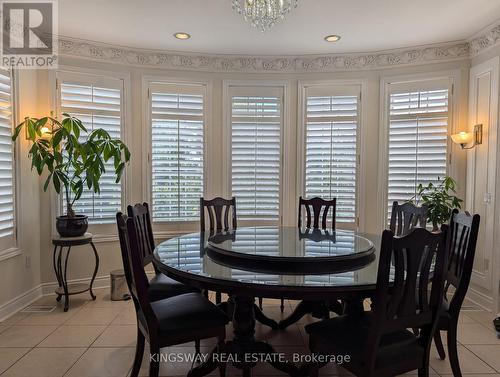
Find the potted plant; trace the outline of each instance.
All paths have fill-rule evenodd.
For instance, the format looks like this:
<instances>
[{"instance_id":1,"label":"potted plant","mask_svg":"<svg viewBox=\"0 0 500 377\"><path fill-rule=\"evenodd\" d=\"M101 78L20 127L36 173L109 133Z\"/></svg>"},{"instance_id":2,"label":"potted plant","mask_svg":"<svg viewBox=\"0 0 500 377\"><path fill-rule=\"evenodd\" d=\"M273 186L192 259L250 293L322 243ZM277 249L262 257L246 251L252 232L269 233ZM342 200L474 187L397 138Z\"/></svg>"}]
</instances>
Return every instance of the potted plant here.
<instances>
[{"instance_id":1,"label":"potted plant","mask_svg":"<svg viewBox=\"0 0 500 377\"><path fill-rule=\"evenodd\" d=\"M62 121L60 121L50 116L39 118L27 118L15 128L12 138L14 142L24 128L28 140L32 143L28 155L31 160L31 168L36 170L39 176L46 172L48 173L43 188L45 192L51 183L58 194L64 189L65 197L66 215L57 217L56 228L60 235L64 237L74 237L83 235L89 226L87 216L75 214L73 207L74 203L81 197L85 186L96 194L100 193L99 181L105 170L105 162L113 160L117 184L121 179L126 163L130 161L130 153L126 145L120 140L112 137L104 129L96 129L90 132L86 129L81 120L64 112Z\"/></svg>"},{"instance_id":2,"label":"potted plant","mask_svg":"<svg viewBox=\"0 0 500 377\"><path fill-rule=\"evenodd\" d=\"M417 205L420 202L427 207L427 219L433 226L433 231L437 231L440 225L449 221L452 210L456 208L461 209L461 204L463 200L454 195L456 192L456 181L448 176L443 179L444 180L438 179L438 184L429 183L429 184L425 186L421 184L417 187L417 194L413 197L411 201L415 200Z\"/></svg>"}]
</instances>

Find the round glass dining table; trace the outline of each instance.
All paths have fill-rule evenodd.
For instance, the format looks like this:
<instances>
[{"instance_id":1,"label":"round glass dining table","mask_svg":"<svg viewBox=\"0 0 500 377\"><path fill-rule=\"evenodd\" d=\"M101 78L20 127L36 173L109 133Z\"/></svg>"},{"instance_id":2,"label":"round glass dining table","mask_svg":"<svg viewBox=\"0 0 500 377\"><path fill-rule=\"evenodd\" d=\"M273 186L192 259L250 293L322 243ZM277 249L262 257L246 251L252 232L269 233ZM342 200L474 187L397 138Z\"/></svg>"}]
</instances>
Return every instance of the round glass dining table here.
<instances>
[{"instance_id":1,"label":"round glass dining table","mask_svg":"<svg viewBox=\"0 0 500 377\"><path fill-rule=\"evenodd\" d=\"M159 244L155 251L155 264L161 272L179 281L201 288L231 294L246 294L256 297L300 299L324 299L325 294L343 298L372 290L376 282L377 266L377 247L380 243L380 236L360 233L344 230L328 231L275 226L240 228L236 230L211 234L207 232L198 232L169 239Z\"/></svg>"},{"instance_id":2,"label":"round glass dining table","mask_svg":"<svg viewBox=\"0 0 500 377\"><path fill-rule=\"evenodd\" d=\"M318 317L331 310L335 310L341 299L347 311L353 314L363 310L361 301L371 295L375 288L378 267L376 246L380 245L380 237L346 230L329 231L276 226L262 227L249 227L215 233L197 232L170 239L159 244L154 252L154 263L161 272L178 281L205 290L227 293L229 299L218 306L227 313L233 324L234 339L227 341L224 351L231 354L276 354L271 345L255 339L255 320L276 329L283 329L295 322L308 312ZM264 314L255 303L255 297L301 300L291 315L278 323ZM202 376L208 374L218 366L209 357L207 362L191 370L188 376ZM272 359L267 361L275 368L290 375L297 375L297 367L290 363ZM232 363L245 372L254 366L255 362ZM221 352L219 347L212 352Z\"/></svg>"}]
</instances>

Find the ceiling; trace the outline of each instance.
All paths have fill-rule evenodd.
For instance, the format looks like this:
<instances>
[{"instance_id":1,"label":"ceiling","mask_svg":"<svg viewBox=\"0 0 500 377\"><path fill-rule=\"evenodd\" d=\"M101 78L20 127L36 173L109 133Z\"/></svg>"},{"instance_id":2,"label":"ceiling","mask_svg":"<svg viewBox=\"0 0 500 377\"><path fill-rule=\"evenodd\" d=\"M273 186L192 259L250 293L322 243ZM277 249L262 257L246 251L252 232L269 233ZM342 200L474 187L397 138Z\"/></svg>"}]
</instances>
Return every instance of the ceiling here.
<instances>
[{"instance_id":1,"label":"ceiling","mask_svg":"<svg viewBox=\"0 0 500 377\"><path fill-rule=\"evenodd\" d=\"M299 0L299 6L284 19L265 34L251 27L243 18L232 9L230 0L65 0L59 2L59 34L63 36L136 48L167 50L215 54L282 55L317 54L376 51L466 39L500 18L500 0ZM181 41L173 38L172 33L184 30L192 35L191 40ZM329 34L338 34L342 36L341 42L327 43L322 39Z\"/></svg>"}]
</instances>

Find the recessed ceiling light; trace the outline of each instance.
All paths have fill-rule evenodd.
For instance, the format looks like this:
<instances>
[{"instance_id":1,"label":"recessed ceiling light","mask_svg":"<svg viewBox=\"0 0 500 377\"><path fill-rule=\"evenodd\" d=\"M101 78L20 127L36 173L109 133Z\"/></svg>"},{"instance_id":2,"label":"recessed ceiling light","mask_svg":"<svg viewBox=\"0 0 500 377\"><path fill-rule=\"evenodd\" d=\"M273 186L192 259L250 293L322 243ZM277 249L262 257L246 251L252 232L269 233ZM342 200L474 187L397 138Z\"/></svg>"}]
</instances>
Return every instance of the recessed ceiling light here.
<instances>
[{"instance_id":1,"label":"recessed ceiling light","mask_svg":"<svg viewBox=\"0 0 500 377\"><path fill-rule=\"evenodd\" d=\"M325 37L324 40L328 42L336 42L340 40L342 38L338 35L329 35Z\"/></svg>"},{"instance_id":2,"label":"recessed ceiling light","mask_svg":"<svg viewBox=\"0 0 500 377\"><path fill-rule=\"evenodd\" d=\"M186 40L191 38L191 35L187 33L183 32L176 32L174 35L175 38L182 40Z\"/></svg>"}]
</instances>

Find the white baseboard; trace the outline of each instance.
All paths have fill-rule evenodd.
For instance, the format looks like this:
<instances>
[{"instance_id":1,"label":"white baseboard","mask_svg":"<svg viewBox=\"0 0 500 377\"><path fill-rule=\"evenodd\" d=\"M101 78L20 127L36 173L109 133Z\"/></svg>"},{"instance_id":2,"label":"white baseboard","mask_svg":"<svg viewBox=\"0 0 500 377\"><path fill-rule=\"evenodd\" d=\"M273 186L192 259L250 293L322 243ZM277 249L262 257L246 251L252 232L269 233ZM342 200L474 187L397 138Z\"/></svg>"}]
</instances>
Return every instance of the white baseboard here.
<instances>
[{"instance_id":1,"label":"white baseboard","mask_svg":"<svg viewBox=\"0 0 500 377\"><path fill-rule=\"evenodd\" d=\"M50 282L41 284L31 289L9 301L1 305L0 306L0 322L5 320L19 311L28 306L43 296L53 294L55 290L58 286L58 282ZM109 276L100 276L95 279L93 286L93 289L102 289L109 288L110 286ZM69 284L74 283L90 283L90 278L85 278L83 279L76 279L68 281Z\"/></svg>"},{"instance_id":2,"label":"white baseboard","mask_svg":"<svg viewBox=\"0 0 500 377\"><path fill-rule=\"evenodd\" d=\"M97 276L94 281L93 285L93 289L110 288L110 278L108 274L104 276ZM53 294L55 290L58 286L58 282L50 282L41 284L42 290L42 294L45 295ZM82 278L80 279L67 280L69 285L74 284L89 284L91 279L92 278Z\"/></svg>"},{"instance_id":3,"label":"white baseboard","mask_svg":"<svg viewBox=\"0 0 500 377\"><path fill-rule=\"evenodd\" d=\"M24 308L29 305L43 296L42 289L42 285L38 285L13 299L0 306L0 321L4 321L6 319Z\"/></svg>"},{"instance_id":4,"label":"white baseboard","mask_svg":"<svg viewBox=\"0 0 500 377\"><path fill-rule=\"evenodd\" d=\"M483 293L478 291L472 287L470 285L469 287L466 298L481 308L487 311L492 311L493 307L493 298Z\"/></svg>"}]
</instances>

